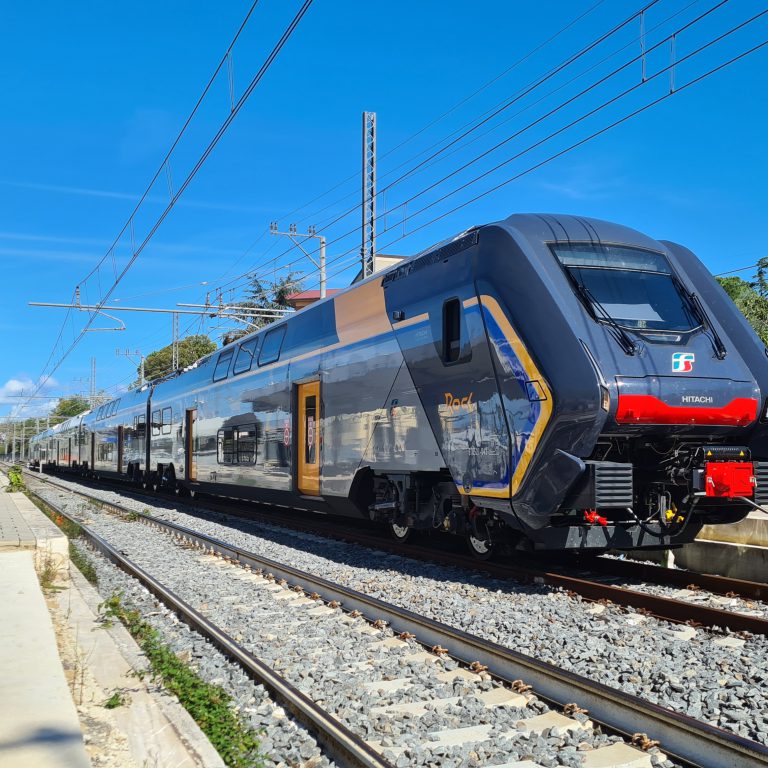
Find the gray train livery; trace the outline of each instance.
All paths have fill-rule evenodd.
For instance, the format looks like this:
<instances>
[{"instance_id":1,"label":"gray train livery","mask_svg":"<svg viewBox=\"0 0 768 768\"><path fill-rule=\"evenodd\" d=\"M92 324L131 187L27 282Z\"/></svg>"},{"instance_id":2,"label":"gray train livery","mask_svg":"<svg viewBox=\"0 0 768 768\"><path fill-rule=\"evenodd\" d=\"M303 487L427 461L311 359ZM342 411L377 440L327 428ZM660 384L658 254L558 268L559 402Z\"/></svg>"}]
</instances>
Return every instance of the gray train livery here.
<instances>
[{"instance_id":1,"label":"gray train livery","mask_svg":"<svg viewBox=\"0 0 768 768\"><path fill-rule=\"evenodd\" d=\"M33 458L36 463L188 493L197 491L338 515L358 516L385 523L397 538L417 529L461 534L479 557L503 547L598 550L670 547L692 540L703 524L734 522L768 499L768 354L762 342L701 262L687 248L612 223L566 215L513 215L505 220L475 228L227 346L183 371L120 397L33 438Z\"/></svg>"}]
</instances>

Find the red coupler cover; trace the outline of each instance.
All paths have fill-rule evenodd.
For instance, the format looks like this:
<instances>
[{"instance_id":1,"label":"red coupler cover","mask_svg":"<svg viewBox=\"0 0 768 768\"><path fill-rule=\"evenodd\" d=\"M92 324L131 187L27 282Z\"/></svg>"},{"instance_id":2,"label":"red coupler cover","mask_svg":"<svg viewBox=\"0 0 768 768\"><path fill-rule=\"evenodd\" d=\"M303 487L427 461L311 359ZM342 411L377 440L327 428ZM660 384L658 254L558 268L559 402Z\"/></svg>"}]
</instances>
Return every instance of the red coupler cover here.
<instances>
[{"instance_id":1,"label":"red coupler cover","mask_svg":"<svg viewBox=\"0 0 768 768\"><path fill-rule=\"evenodd\" d=\"M754 492L754 471L752 462L708 462L705 469L705 481L706 495L714 497L729 497L752 496Z\"/></svg>"}]
</instances>

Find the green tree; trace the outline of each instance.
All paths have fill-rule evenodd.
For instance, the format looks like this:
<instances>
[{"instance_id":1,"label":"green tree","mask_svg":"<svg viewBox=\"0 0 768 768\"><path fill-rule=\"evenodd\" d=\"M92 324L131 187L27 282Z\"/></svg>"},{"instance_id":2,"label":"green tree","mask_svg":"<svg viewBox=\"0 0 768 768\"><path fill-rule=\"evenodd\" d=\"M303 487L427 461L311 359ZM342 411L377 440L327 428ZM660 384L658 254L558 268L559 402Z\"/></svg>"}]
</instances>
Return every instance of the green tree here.
<instances>
[{"instance_id":1,"label":"green tree","mask_svg":"<svg viewBox=\"0 0 768 768\"><path fill-rule=\"evenodd\" d=\"M298 273L291 272L284 277L271 281L261 280L254 275L251 279L249 286L245 292L245 300L235 306L248 310L271 309L284 309L289 307L288 299L291 295L302 291L302 282ZM257 327L263 327L274 320L274 316L251 316L238 321L243 326L227 333L224 337L224 344L230 343L253 331Z\"/></svg>"},{"instance_id":2,"label":"green tree","mask_svg":"<svg viewBox=\"0 0 768 768\"><path fill-rule=\"evenodd\" d=\"M204 335L194 335L181 340L178 345L179 368L183 368L192 364L204 356L212 352L217 348L216 343ZM168 345L149 354L145 361L145 377L147 381L155 380L172 372L172 364L173 356L172 345ZM137 367L137 374L141 368Z\"/></svg>"},{"instance_id":3,"label":"green tree","mask_svg":"<svg viewBox=\"0 0 768 768\"><path fill-rule=\"evenodd\" d=\"M88 410L90 406L87 400L78 396L74 396L66 398L60 398L50 415L50 422L54 424L80 414Z\"/></svg>"},{"instance_id":4,"label":"green tree","mask_svg":"<svg viewBox=\"0 0 768 768\"><path fill-rule=\"evenodd\" d=\"M768 257L764 257L757 262L757 269L753 286L760 297L764 298L768 296L768 278L765 276L768 271Z\"/></svg>"},{"instance_id":5,"label":"green tree","mask_svg":"<svg viewBox=\"0 0 768 768\"><path fill-rule=\"evenodd\" d=\"M758 264L758 271L753 284L737 277L716 278L720 284L754 329L763 342L768 346L768 282L765 278L765 273L768 268L768 259L762 259Z\"/></svg>"}]
</instances>

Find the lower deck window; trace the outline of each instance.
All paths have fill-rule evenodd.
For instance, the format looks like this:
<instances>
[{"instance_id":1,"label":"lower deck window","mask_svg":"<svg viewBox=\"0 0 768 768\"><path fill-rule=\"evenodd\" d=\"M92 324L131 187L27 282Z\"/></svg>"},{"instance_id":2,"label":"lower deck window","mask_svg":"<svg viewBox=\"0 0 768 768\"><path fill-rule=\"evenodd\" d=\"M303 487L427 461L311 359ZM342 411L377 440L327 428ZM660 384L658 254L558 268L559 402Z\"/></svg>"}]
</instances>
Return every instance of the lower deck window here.
<instances>
[{"instance_id":1,"label":"lower deck window","mask_svg":"<svg viewBox=\"0 0 768 768\"><path fill-rule=\"evenodd\" d=\"M255 425L249 426L226 428L219 430L217 440L217 462L223 464L252 465L256 463L256 454L257 446Z\"/></svg>"}]
</instances>

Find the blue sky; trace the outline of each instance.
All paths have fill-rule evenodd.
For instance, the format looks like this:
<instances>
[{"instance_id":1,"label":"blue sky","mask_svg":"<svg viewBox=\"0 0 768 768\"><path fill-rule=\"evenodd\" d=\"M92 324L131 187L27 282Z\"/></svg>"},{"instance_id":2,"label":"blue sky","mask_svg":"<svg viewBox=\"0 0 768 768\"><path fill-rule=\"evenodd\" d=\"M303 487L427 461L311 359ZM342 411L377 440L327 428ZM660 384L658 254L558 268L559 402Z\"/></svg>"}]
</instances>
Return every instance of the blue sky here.
<instances>
[{"instance_id":1,"label":"blue sky","mask_svg":"<svg viewBox=\"0 0 768 768\"><path fill-rule=\"evenodd\" d=\"M523 89L640 9L641 3L584 0L530 3L499 0L366 3L316 1L171 213L112 295L124 304L160 307L203 300L221 287L225 300L239 299L249 268L268 278L292 268L307 271L306 287L317 287L313 268L267 231L270 220L316 226L328 235L329 286L344 286L354 274L358 244L361 111L378 114L379 189L383 188L492 108L519 95L506 110L378 197L382 250L407 255L470 226L522 211L566 212L614 220L691 247L715 273L747 265L768 254L764 241L768 195L765 186L768 48L764 48L533 171L527 170L670 91L670 36L719 3L685 0L659 0L644 13L647 82L641 87L640 24L636 19L523 97ZM0 317L0 415L10 413L20 389L29 392L84 327L88 315L74 312L55 344L65 317L63 310L27 307L27 301L69 302L79 282L84 302L98 299L125 264L132 246L127 235L97 274L83 281L119 234L251 5L241 0L218 3L137 0L128 6L93 2L18 4L6 7L0 35L0 262L3 266L5 310ZM87 333L55 371L44 392L69 393L86 389L92 355L97 358L97 388L117 392L135 377L134 366L114 349L151 351L171 341L171 316L123 313L127 331ZM730 0L675 36L674 89L768 38L766 15L687 60L696 49L763 10L761 2ZM299 7L299 0L260 0L232 55L233 88L237 99ZM175 191L228 114L231 93L225 67L171 159L171 185ZM168 178L163 174L134 222L134 239L140 243L168 202ZM218 322L181 316L181 332L222 332ZM587 118L582 116L626 90L627 95ZM475 201L473 197L516 175L518 179ZM458 170L504 139L501 148ZM93 327L116 325L103 317Z\"/></svg>"}]
</instances>

